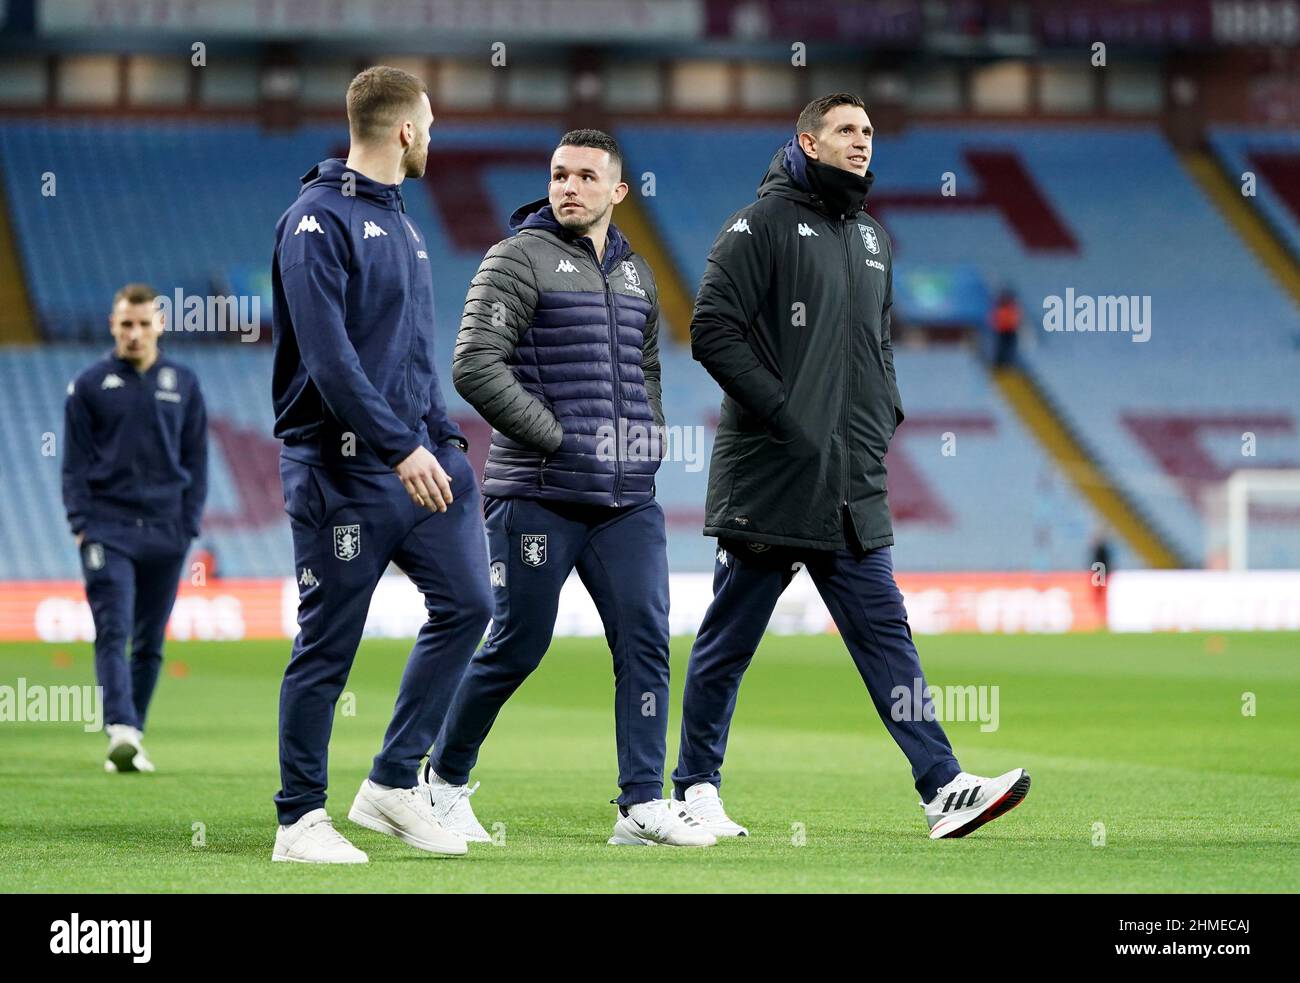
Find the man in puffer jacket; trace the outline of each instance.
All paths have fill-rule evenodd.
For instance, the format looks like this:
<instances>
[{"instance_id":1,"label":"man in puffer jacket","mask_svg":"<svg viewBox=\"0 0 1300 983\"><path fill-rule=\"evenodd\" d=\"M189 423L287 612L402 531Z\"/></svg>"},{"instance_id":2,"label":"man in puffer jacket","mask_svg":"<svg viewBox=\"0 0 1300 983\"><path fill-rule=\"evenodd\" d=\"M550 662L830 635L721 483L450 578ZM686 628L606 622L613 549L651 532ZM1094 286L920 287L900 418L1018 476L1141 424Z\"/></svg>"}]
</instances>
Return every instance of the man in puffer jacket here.
<instances>
[{"instance_id":1,"label":"man in puffer jacket","mask_svg":"<svg viewBox=\"0 0 1300 983\"><path fill-rule=\"evenodd\" d=\"M552 158L548 197L519 208L510 221L514 234L490 249L470 286L453 362L453 381L458 391L494 428L482 485L495 603L491 633L465 673L422 776L441 824L475 841L490 839L470 809L468 778L499 709L540 662L551 641L562 586L575 567L600 613L614 660L619 814L610 844L708 846L716 842L679 805L662 798L669 682L668 578L664 514L653 496L663 432L658 344L658 297L650 269L611 222L612 209L627 195L617 143L599 130L576 130L564 135Z\"/></svg>"},{"instance_id":2,"label":"man in puffer jacket","mask_svg":"<svg viewBox=\"0 0 1300 983\"><path fill-rule=\"evenodd\" d=\"M800 113L794 137L774 155L755 201L728 219L713 246L697 297L691 326L692 352L725 391L710 469L705 535L719 537L713 599L692 649L683 703L682 740L673 785L690 814L718 836L745 836L744 828L727 817L718 794L723 758L740 683L781 593L798 570L805 567L826 604L884 723L909 762L932 838L962 837L1023 800L1031 781L1022 768L988 779L961 771L929 696L891 562L893 536L886 490L885 454L903 414L892 352L892 245L880 223L863 212L871 183L872 126L860 97L842 92L813 101Z\"/></svg>"}]
</instances>

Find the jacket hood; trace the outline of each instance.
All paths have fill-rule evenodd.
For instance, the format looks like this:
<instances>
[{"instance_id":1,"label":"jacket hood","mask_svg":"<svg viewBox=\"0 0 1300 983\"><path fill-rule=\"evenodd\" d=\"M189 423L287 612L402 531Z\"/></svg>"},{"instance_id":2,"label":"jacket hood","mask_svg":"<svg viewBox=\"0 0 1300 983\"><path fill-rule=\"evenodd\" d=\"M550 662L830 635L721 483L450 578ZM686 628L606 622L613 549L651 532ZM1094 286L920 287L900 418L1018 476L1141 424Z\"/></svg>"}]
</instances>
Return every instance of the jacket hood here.
<instances>
[{"instance_id":1,"label":"jacket hood","mask_svg":"<svg viewBox=\"0 0 1300 983\"><path fill-rule=\"evenodd\" d=\"M792 138L775 152L758 187L759 198L774 194L811 204L811 193L808 187L806 174L807 158L799 147L796 138Z\"/></svg>"},{"instance_id":2,"label":"jacket hood","mask_svg":"<svg viewBox=\"0 0 1300 983\"><path fill-rule=\"evenodd\" d=\"M380 206L405 212L404 203L397 184L383 184L347 167L346 160L341 158L329 158L318 163L301 178L300 195L312 188L323 187L341 190L345 174L351 174L355 182L354 187L356 196L366 199Z\"/></svg>"},{"instance_id":3,"label":"jacket hood","mask_svg":"<svg viewBox=\"0 0 1300 983\"><path fill-rule=\"evenodd\" d=\"M799 145L797 134L776 151L758 188L758 197L774 194L802 202L820 211L827 211L821 196L813 191L815 182L810 175L810 161ZM864 176L868 190L874 180L873 174L869 169Z\"/></svg>"},{"instance_id":4,"label":"jacket hood","mask_svg":"<svg viewBox=\"0 0 1300 983\"><path fill-rule=\"evenodd\" d=\"M567 242L574 242L578 237L556 219L548 198L543 197L520 206L510 215L509 226L514 235L525 229L539 229L547 231ZM611 223L608 227L604 264L607 268L632 252L630 245L617 226Z\"/></svg>"}]
</instances>

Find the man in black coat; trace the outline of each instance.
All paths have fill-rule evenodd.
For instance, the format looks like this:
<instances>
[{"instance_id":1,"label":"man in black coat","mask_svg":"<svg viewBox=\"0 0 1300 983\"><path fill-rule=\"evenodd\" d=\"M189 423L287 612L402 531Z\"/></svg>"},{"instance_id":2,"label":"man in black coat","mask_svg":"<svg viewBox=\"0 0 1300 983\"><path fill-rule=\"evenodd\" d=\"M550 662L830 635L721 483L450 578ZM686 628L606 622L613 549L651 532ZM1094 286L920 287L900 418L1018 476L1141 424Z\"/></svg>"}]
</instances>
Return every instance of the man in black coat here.
<instances>
[{"instance_id":1,"label":"man in black coat","mask_svg":"<svg viewBox=\"0 0 1300 983\"><path fill-rule=\"evenodd\" d=\"M692 352L725 391L709 478L705 534L719 538L712 603L692 649L685 692L680 757L673 779L677 796L714 835L745 836L745 829L728 819L718 795L721 766L740 682L780 595L801 566L807 568L841 633L884 723L909 760L933 838L963 836L1018 804L1029 790L1029 775L1019 768L991 780L961 771L930 700L892 567L893 538L886 488L885 454L904 413L895 375L891 338L892 245L882 226L863 211L871 182L872 127L861 98L841 92L813 101L800 113L795 136L774 156L755 201L728 219L711 251L691 322Z\"/></svg>"}]
</instances>

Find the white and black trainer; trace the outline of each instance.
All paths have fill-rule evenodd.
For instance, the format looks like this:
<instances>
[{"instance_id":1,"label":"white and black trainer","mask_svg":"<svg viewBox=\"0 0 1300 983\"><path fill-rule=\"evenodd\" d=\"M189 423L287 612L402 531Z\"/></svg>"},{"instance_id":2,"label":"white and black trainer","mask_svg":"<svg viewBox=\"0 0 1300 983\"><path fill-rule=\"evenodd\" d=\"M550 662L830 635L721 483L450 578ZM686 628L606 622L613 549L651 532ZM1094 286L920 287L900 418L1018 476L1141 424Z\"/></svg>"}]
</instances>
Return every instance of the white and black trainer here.
<instances>
[{"instance_id":1,"label":"white and black trainer","mask_svg":"<svg viewBox=\"0 0 1300 983\"><path fill-rule=\"evenodd\" d=\"M1030 776L1023 768L1015 769L995 778L986 778L961 772L951 781L940 789L930 803L923 803L932 839L963 837L1014 808L1024 800L1030 787Z\"/></svg>"},{"instance_id":2,"label":"white and black trainer","mask_svg":"<svg viewBox=\"0 0 1300 983\"><path fill-rule=\"evenodd\" d=\"M435 818L442 827L458 834L469 842L491 842L491 837L478 820L468 799L478 789L479 783L472 785L451 785L439 777L427 761L419 775L419 791L429 797Z\"/></svg>"},{"instance_id":3,"label":"white and black trainer","mask_svg":"<svg viewBox=\"0 0 1300 983\"><path fill-rule=\"evenodd\" d=\"M716 845L716 836L707 830L689 813L680 801L657 799L627 807L619 806L619 816L612 835L607 842L611 845L705 847Z\"/></svg>"},{"instance_id":4,"label":"white and black trainer","mask_svg":"<svg viewBox=\"0 0 1300 983\"><path fill-rule=\"evenodd\" d=\"M747 829L734 821L727 815L716 786L706 782L694 784L686 790L683 803L688 813L717 838L731 838L746 837L750 834Z\"/></svg>"}]
</instances>

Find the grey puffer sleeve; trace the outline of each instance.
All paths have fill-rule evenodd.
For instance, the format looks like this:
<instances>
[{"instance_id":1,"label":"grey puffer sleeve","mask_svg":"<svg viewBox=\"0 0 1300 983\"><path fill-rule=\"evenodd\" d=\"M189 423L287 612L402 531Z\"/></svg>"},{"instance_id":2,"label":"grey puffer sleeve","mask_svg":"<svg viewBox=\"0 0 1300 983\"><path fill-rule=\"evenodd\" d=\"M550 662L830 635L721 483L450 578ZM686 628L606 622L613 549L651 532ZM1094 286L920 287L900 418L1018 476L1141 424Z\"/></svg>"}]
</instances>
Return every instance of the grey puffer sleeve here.
<instances>
[{"instance_id":1,"label":"grey puffer sleeve","mask_svg":"<svg viewBox=\"0 0 1300 983\"><path fill-rule=\"evenodd\" d=\"M465 305L453 359L453 384L460 395L493 427L514 441L552 453L560 447L564 430L549 407L520 384L508 362L533 318L538 296L536 274L528 258L522 237L512 237L497 244L487 253L471 283Z\"/></svg>"}]
</instances>

